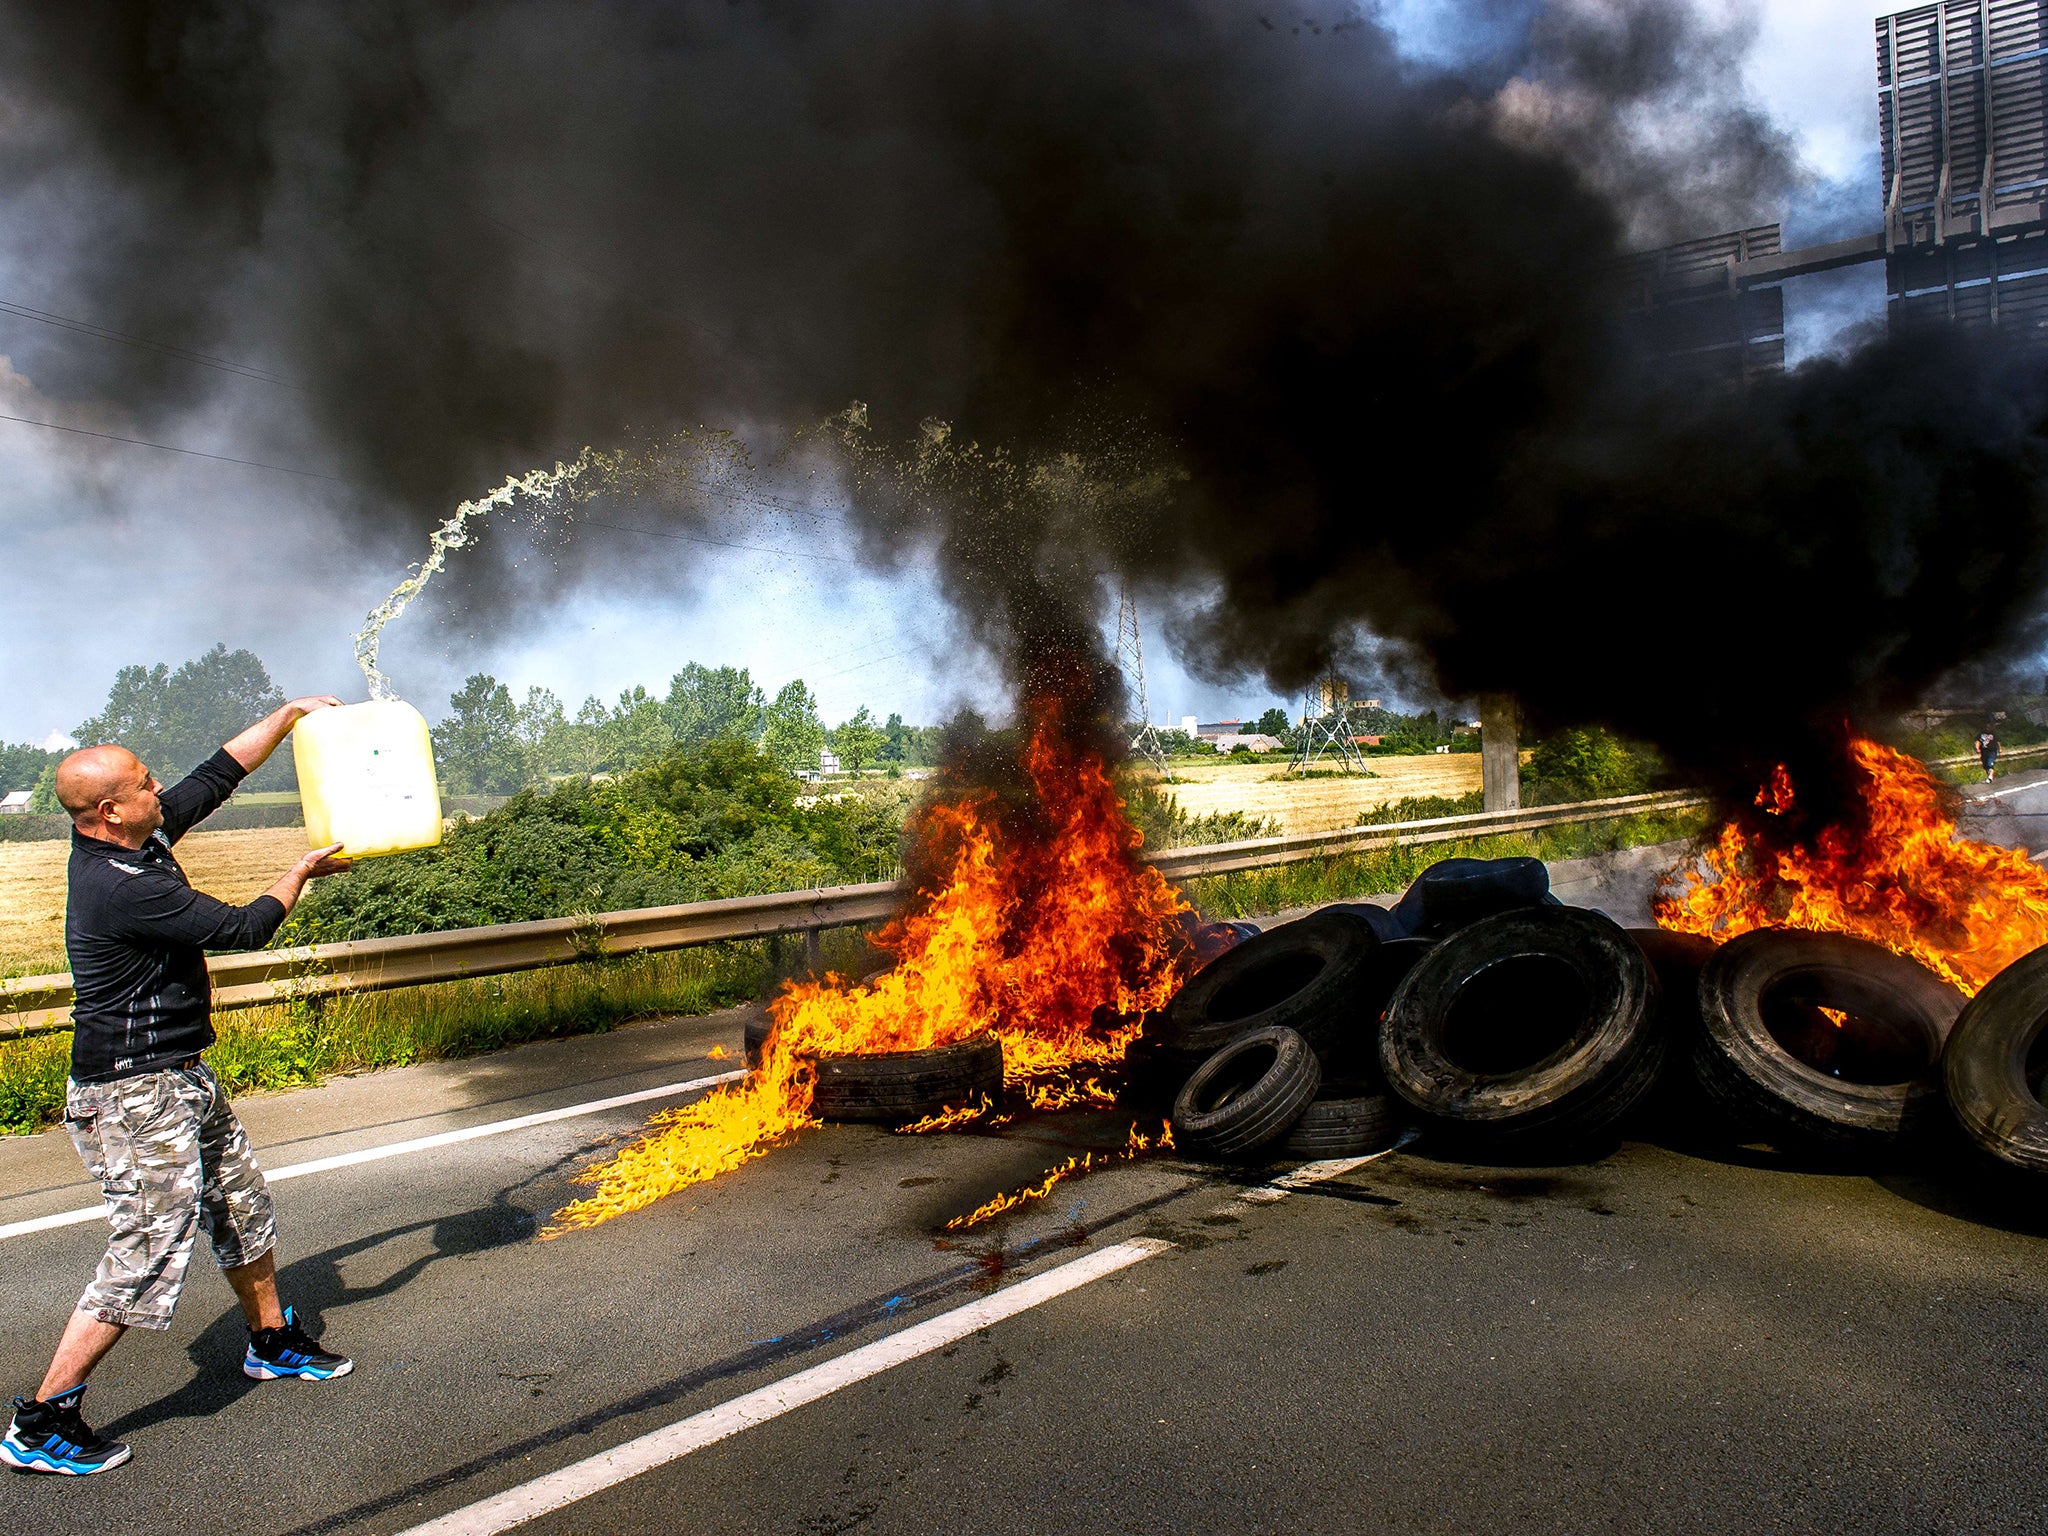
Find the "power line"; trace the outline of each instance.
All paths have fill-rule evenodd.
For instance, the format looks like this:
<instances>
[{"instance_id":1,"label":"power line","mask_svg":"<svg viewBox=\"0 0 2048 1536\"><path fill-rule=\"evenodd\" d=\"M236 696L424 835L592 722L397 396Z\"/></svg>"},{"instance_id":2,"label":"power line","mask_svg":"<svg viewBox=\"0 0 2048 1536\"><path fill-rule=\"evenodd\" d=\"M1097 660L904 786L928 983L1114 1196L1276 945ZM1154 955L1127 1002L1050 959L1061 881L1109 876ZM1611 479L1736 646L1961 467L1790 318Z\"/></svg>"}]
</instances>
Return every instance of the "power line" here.
<instances>
[{"instance_id":1,"label":"power line","mask_svg":"<svg viewBox=\"0 0 2048 1536\"><path fill-rule=\"evenodd\" d=\"M0 312L53 327L177 358L200 366L298 391L302 387L279 376L240 363L122 332L90 322L0 299Z\"/></svg>"},{"instance_id":2,"label":"power line","mask_svg":"<svg viewBox=\"0 0 2048 1536\"><path fill-rule=\"evenodd\" d=\"M47 429L132 445L142 446L182 455L268 470L305 478L311 478L364 489L343 477L331 474L207 452L89 429L0 413L0 420L36 426Z\"/></svg>"},{"instance_id":3,"label":"power line","mask_svg":"<svg viewBox=\"0 0 2048 1536\"><path fill-rule=\"evenodd\" d=\"M911 655L912 651L907 650L880 657L829 673L819 676L816 680L821 682L862 670L872 666L899 659Z\"/></svg>"}]
</instances>

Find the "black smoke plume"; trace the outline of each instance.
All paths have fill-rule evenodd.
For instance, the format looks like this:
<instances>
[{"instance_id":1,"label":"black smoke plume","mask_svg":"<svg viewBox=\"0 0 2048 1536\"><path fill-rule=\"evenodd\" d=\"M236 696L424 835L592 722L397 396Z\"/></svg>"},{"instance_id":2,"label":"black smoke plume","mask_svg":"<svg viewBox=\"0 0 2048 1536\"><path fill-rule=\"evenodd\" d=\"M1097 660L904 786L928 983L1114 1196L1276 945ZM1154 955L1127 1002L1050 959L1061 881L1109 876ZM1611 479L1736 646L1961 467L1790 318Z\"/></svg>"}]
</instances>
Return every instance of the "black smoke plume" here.
<instances>
[{"instance_id":1,"label":"black smoke plume","mask_svg":"<svg viewBox=\"0 0 2048 1536\"><path fill-rule=\"evenodd\" d=\"M1266 11L1222 0L555 3L83 1L0 9L0 207L48 219L48 252L102 323L255 360L294 381L273 420L310 424L344 473L381 489L361 513L421 526L509 469L633 433L709 423L775 441L862 400L871 438L915 459L921 423L944 421L975 473L853 472L854 546L879 561L934 547L963 618L1032 692L1037 677L1115 686L1098 656L1102 571L1175 604L1174 641L1204 674L1297 686L1359 644L1449 697L1512 692L1538 725L1598 719L1662 744L1686 771L1754 781L1759 764L1914 696L1966 661L2033 646L2045 569L2039 370L1942 341L1881 345L1741 395L1665 387L1636 361L1610 310L1611 261L1631 236L1704 233L1757 215L1796 175L1780 139L1733 94L1740 40L1672 0L1489 12L1513 42L1481 77L1404 62L1370 11L1335 4ZM145 414L186 408L206 382L171 361L68 381ZM1628 137L1675 90L1700 134L1691 158ZM1110 462L1139 492L1063 499L1058 464Z\"/></svg>"}]
</instances>

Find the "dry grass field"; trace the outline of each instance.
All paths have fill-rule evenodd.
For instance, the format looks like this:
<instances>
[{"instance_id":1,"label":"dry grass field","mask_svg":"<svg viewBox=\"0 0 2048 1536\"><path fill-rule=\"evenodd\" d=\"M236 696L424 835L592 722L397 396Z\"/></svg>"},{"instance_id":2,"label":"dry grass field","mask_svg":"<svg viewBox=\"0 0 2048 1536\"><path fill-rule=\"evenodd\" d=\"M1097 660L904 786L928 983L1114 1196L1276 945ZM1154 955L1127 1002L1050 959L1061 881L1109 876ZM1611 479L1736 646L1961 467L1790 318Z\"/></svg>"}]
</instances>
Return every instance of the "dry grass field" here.
<instances>
[{"instance_id":1,"label":"dry grass field","mask_svg":"<svg viewBox=\"0 0 2048 1536\"><path fill-rule=\"evenodd\" d=\"M17 975L61 971L67 968L63 945L63 917L68 840L0 843L0 974ZM247 902L274 882L307 847L303 827L291 827L191 833L177 846L178 858L196 887L229 902Z\"/></svg>"},{"instance_id":2,"label":"dry grass field","mask_svg":"<svg viewBox=\"0 0 2048 1536\"><path fill-rule=\"evenodd\" d=\"M1304 833L1336 830L1353 825L1361 812L1407 797L1463 795L1481 788L1481 758L1476 752L1371 758L1367 764L1376 777L1287 778L1282 763L1241 764L1226 762L1175 765L1176 784L1165 786L1186 813L1196 816L1233 811L1277 821L1281 833Z\"/></svg>"}]
</instances>

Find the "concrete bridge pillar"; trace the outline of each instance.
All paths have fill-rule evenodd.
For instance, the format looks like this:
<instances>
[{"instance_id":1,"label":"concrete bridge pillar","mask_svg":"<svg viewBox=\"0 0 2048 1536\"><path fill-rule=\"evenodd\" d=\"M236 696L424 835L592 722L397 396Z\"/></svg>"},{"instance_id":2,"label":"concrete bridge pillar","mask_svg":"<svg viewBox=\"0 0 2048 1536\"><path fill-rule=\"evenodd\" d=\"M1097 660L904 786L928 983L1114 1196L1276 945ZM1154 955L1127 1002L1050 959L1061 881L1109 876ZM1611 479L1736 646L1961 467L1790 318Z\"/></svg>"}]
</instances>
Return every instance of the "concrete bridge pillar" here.
<instances>
[{"instance_id":1,"label":"concrete bridge pillar","mask_svg":"<svg viewBox=\"0 0 2048 1536\"><path fill-rule=\"evenodd\" d=\"M1487 694L1480 697L1480 712L1482 747L1483 807L1488 813L1520 808L1518 720L1514 699L1504 694Z\"/></svg>"}]
</instances>

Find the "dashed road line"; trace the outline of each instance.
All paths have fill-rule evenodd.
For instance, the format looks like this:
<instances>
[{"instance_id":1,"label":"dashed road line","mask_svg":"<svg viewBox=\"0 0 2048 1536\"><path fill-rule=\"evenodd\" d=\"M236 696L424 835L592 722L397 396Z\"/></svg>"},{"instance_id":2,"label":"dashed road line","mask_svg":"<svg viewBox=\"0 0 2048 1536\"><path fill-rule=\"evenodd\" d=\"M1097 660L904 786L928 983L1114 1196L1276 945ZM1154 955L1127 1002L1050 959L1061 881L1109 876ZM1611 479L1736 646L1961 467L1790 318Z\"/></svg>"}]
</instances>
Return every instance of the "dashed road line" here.
<instances>
[{"instance_id":1,"label":"dashed road line","mask_svg":"<svg viewBox=\"0 0 2048 1536\"><path fill-rule=\"evenodd\" d=\"M676 1096L736 1081L747 1075L742 1068L728 1072L601 1099L297 1163L265 1172L270 1183L443 1147L657 1099ZM97 1205L0 1225L0 1240L102 1219L105 1205Z\"/></svg>"},{"instance_id":2,"label":"dashed road line","mask_svg":"<svg viewBox=\"0 0 2048 1536\"><path fill-rule=\"evenodd\" d=\"M493 1536L593 1495L916 1358L1172 1248L1168 1241L1141 1238L1119 1243L1058 1266L983 1299L977 1300L544 1476L410 1529L402 1536Z\"/></svg>"}]
</instances>

